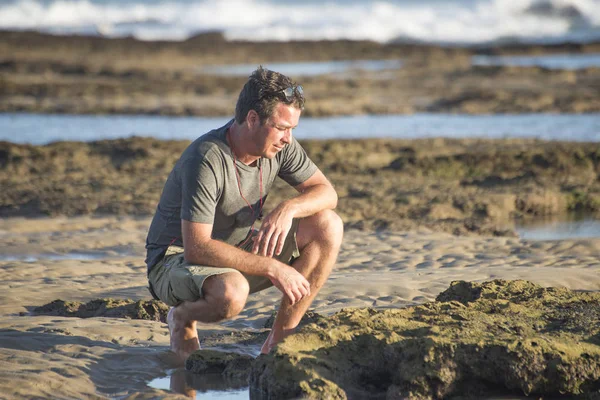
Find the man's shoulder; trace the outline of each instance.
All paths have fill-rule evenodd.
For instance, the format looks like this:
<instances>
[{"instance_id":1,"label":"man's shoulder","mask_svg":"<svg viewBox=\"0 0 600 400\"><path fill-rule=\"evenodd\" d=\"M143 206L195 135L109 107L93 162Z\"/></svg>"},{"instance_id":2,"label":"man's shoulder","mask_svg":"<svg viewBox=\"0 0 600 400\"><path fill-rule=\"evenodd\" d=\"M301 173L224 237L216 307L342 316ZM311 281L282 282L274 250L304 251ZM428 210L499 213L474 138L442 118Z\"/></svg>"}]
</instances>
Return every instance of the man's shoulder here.
<instances>
[{"instance_id":1,"label":"man's shoulder","mask_svg":"<svg viewBox=\"0 0 600 400\"><path fill-rule=\"evenodd\" d=\"M190 156L193 156L203 158L209 158L209 159L214 157L221 158L223 157L224 150L222 141L216 136L210 134L206 134L197 139L191 144L190 148L191 152Z\"/></svg>"},{"instance_id":2,"label":"man's shoulder","mask_svg":"<svg viewBox=\"0 0 600 400\"><path fill-rule=\"evenodd\" d=\"M207 161L223 159L225 155L226 143L224 139L224 126L211 131L199 137L190 144L183 154L183 159L206 159Z\"/></svg>"}]
</instances>

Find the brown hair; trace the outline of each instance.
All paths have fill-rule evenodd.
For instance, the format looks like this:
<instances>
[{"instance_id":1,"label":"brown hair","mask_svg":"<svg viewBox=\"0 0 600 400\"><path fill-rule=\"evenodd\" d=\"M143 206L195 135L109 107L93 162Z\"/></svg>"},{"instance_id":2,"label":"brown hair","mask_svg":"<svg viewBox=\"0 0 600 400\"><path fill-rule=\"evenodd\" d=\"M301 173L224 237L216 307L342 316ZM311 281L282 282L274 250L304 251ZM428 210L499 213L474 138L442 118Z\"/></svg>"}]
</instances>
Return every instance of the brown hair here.
<instances>
[{"instance_id":1,"label":"brown hair","mask_svg":"<svg viewBox=\"0 0 600 400\"><path fill-rule=\"evenodd\" d=\"M235 119L238 124L242 124L250 110L255 110L259 117L262 124L271 116L276 105L280 102L291 105L302 110L304 106L304 96L296 90L293 91L293 97L290 102L286 98L283 92L284 89L297 86L290 78L285 75L267 69L260 66L250 75L248 80L242 89L238 98L235 111Z\"/></svg>"}]
</instances>

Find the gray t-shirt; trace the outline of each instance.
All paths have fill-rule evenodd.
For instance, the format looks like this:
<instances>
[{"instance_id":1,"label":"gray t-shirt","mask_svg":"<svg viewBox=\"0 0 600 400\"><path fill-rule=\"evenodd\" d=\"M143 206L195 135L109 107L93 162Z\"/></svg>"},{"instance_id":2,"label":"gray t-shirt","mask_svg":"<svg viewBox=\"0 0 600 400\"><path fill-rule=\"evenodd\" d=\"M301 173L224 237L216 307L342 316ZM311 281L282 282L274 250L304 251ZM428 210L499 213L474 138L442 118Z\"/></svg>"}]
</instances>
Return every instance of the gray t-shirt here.
<instances>
[{"instance_id":1,"label":"gray t-shirt","mask_svg":"<svg viewBox=\"0 0 600 400\"><path fill-rule=\"evenodd\" d=\"M155 215L152 221L146 241L148 271L161 260L169 245L183 246L181 235L181 220L209 224L213 224L212 238L234 245L238 244L245 239L260 210L260 166L262 166L262 190L263 204L277 175L294 187L304 182L316 172L317 168L295 139L282 150L272 159L262 158L252 167L237 161L237 170L239 174L240 193L233 155L226 139L226 133L233 120L224 126L209 132L195 140L184 152L167 178ZM248 206L248 202L252 206L253 212Z\"/></svg>"}]
</instances>

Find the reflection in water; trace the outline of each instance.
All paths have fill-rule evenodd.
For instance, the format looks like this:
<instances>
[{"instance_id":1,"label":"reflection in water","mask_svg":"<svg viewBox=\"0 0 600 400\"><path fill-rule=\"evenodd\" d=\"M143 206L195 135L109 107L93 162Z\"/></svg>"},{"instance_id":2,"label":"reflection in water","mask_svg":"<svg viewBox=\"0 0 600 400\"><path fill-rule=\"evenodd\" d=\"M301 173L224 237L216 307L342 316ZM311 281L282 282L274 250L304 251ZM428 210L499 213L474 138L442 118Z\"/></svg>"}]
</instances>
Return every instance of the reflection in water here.
<instances>
[{"instance_id":1,"label":"reflection in water","mask_svg":"<svg viewBox=\"0 0 600 400\"><path fill-rule=\"evenodd\" d=\"M531 240L561 240L570 239L593 238L600 237L600 220L593 219L588 216L574 215L570 215L560 219L531 221L526 224L516 226L516 231L522 239Z\"/></svg>"},{"instance_id":2,"label":"reflection in water","mask_svg":"<svg viewBox=\"0 0 600 400\"><path fill-rule=\"evenodd\" d=\"M247 381L244 379L226 379L220 374L195 374L183 369L169 371L170 376L162 378L156 378L147 384L153 388L167 390L182 394L188 397L197 399L246 400L249 398L249 390Z\"/></svg>"}]
</instances>

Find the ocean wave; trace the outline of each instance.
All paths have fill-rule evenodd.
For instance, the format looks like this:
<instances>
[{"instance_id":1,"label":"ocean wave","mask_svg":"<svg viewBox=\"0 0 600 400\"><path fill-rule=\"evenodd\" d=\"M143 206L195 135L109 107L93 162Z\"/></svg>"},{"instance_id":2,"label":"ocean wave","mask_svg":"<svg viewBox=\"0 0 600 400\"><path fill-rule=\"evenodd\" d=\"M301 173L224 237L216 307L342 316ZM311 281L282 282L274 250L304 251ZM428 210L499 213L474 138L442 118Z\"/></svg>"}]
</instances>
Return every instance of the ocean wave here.
<instances>
[{"instance_id":1,"label":"ocean wave","mask_svg":"<svg viewBox=\"0 0 600 400\"><path fill-rule=\"evenodd\" d=\"M160 2L93 0L14 0L0 4L0 28L62 33L96 34L110 37L133 36L143 40L183 40L203 31L223 31L228 39L266 41L340 39L371 40L380 42L399 41L413 41L431 43L477 44L483 42L506 41L537 42L568 41L582 42L600 39L600 0L505 0L437 1L431 0L413 1L351 1L305 2L301 3L260 0L173 0Z\"/></svg>"}]
</instances>

